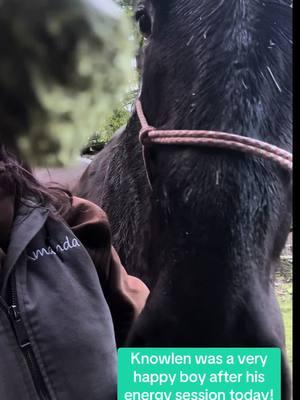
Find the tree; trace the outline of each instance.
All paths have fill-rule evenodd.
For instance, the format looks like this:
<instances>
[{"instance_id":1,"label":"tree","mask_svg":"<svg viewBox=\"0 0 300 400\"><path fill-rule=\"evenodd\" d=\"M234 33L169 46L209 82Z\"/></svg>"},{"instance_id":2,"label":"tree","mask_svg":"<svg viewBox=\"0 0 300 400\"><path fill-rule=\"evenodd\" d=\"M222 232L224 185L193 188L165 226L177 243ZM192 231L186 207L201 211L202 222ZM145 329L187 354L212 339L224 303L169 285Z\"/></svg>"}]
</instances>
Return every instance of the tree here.
<instances>
[{"instance_id":1,"label":"tree","mask_svg":"<svg viewBox=\"0 0 300 400\"><path fill-rule=\"evenodd\" d=\"M121 7L126 8L130 10L133 10L134 6L136 2L135 0L117 0L117 2Z\"/></svg>"},{"instance_id":2,"label":"tree","mask_svg":"<svg viewBox=\"0 0 300 400\"><path fill-rule=\"evenodd\" d=\"M141 51L143 44L143 39L140 35L134 23L132 23L132 32L130 40L135 41L136 55L137 75L136 73L135 78L128 82L129 89L112 113L107 116L102 122L100 120L98 131L93 134L90 138L87 148L95 146L96 147L100 147L109 141L116 130L127 123L131 113L133 105L136 99L138 91L138 82L139 80ZM132 19L135 2L135 0L118 0L117 2L125 11L128 16Z\"/></svg>"},{"instance_id":3,"label":"tree","mask_svg":"<svg viewBox=\"0 0 300 400\"><path fill-rule=\"evenodd\" d=\"M128 39L132 31L124 17L118 16L117 7L111 0L101 0L94 2L83 0L32 0L28 1L10 0L0 0L0 142L29 161L43 165L66 165L78 152L89 136L110 111L115 108L130 80L131 69L130 63L133 56L132 43Z\"/></svg>"}]
</instances>

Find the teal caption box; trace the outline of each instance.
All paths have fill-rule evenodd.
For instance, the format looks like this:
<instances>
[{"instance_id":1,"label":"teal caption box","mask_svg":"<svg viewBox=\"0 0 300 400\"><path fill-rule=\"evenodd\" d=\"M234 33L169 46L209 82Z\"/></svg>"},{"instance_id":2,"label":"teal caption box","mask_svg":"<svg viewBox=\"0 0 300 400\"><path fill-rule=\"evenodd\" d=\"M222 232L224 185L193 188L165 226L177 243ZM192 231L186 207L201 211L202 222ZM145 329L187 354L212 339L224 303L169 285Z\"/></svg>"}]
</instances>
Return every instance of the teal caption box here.
<instances>
[{"instance_id":1,"label":"teal caption box","mask_svg":"<svg viewBox=\"0 0 300 400\"><path fill-rule=\"evenodd\" d=\"M118 400L280 400L280 386L281 352L278 348L136 348L121 348L118 352Z\"/></svg>"}]
</instances>

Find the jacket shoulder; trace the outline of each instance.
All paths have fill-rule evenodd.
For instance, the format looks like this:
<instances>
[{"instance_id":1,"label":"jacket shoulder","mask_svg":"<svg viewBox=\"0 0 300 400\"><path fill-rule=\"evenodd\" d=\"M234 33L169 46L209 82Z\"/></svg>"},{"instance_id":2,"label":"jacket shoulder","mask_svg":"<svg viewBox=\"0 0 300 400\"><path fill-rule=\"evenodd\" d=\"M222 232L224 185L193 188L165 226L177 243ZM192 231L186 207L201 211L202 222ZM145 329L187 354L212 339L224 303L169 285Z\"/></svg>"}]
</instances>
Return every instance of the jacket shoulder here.
<instances>
[{"instance_id":1,"label":"jacket shoulder","mask_svg":"<svg viewBox=\"0 0 300 400\"><path fill-rule=\"evenodd\" d=\"M98 206L90 201L73 195L72 205L65 217L65 219L69 226L74 227L84 224L88 224L97 222L99 224L109 225L107 216L105 212Z\"/></svg>"},{"instance_id":2,"label":"jacket shoulder","mask_svg":"<svg viewBox=\"0 0 300 400\"><path fill-rule=\"evenodd\" d=\"M100 280L104 285L107 280L109 273L109 265L111 257L111 232L110 227L106 213L99 207L95 204L87 200L74 196L72 200L72 205L69 211L64 217L64 219L75 235L81 242L91 257L97 270Z\"/></svg>"}]
</instances>

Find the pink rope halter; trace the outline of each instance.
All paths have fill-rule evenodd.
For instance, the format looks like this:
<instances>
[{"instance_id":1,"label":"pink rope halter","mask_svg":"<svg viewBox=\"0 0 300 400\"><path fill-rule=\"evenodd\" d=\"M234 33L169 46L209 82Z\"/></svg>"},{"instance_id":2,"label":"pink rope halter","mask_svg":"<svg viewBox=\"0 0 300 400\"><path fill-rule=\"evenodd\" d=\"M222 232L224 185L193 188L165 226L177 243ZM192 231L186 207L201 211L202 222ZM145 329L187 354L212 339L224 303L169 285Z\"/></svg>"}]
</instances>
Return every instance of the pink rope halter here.
<instances>
[{"instance_id":1,"label":"pink rope halter","mask_svg":"<svg viewBox=\"0 0 300 400\"><path fill-rule=\"evenodd\" d=\"M159 130L149 125L144 114L141 102L138 100L136 104L136 111L141 124L141 128L139 137L142 144L144 146L151 144L195 145L200 145L205 146L226 148L256 155L275 162L285 169L291 172L293 168L293 157L291 153L280 148L262 141L238 135L223 132L200 130Z\"/></svg>"}]
</instances>

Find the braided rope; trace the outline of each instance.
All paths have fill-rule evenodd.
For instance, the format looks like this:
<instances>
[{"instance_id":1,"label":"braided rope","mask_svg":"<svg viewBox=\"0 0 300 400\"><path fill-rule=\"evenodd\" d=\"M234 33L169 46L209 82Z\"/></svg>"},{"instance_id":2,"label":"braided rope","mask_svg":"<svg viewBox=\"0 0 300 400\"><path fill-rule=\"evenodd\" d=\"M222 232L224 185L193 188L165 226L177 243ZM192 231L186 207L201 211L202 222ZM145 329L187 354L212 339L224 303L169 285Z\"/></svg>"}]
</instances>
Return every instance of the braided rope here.
<instances>
[{"instance_id":1,"label":"braided rope","mask_svg":"<svg viewBox=\"0 0 300 400\"><path fill-rule=\"evenodd\" d=\"M238 135L222 132L202 130L159 130L149 125L143 112L141 102L138 100L136 104L136 110L141 124L140 137L140 141L144 147L145 146L153 143L158 144L189 145L197 145L213 147L226 148L240 151L262 157L266 159L274 161L284 168L291 172L293 168L293 157L291 153L278 147L259 140Z\"/></svg>"}]
</instances>

